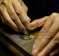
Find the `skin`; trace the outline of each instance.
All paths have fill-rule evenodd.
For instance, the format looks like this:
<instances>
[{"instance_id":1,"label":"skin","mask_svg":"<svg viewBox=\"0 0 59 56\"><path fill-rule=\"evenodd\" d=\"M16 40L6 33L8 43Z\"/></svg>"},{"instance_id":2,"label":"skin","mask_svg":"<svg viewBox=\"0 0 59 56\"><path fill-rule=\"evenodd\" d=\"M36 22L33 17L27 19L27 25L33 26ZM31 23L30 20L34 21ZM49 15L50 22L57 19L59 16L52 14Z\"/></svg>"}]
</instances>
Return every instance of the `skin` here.
<instances>
[{"instance_id":1,"label":"skin","mask_svg":"<svg viewBox=\"0 0 59 56\"><path fill-rule=\"evenodd\" d=\"M32 55L35 56L47 56L47 54L48 54L52 51L53 52L55 52L51 50L57 46L59 46L59 13L54 13L52 14L49 16L48 15L48 20L47 18L46 22L42 28L39 35L35 41L33 46ZM56 49L56 50L58 54L58 49Z\"/></svg>"},{"instance_id":2,"label":"skin","mask_svg":"<svg viewBox=\"0 0 59 56\"><path fill-rule=\"evenodd\" d=\"M44 25L48 17L49 16L46 16L40 19L37 19L31 22L30 25L30 29L28 30L32 30L36 28Z\"/></svg>"},{"instance_id":3,"label":"skin","mask_svg":"<svg viewBox=\"0 0 59 56\"><path fill-rule=\"evenodd\" d=\"M46 16L40 19L37 19L30 23L31 20L27 15L28 8L27 7L22 0L20 0L20 2L17 0L4 0L2 4L0 6L0 15L2 16L0 16L2 20L2 22L8 25L16 31L20 31L26 34L27 34L27 30L26 29L32 30L36 28L37 27L39 27L43 25L43 26L39 34L39 35L35 41L33 46L32 55L35 56L45 56L49 53L51 54L48 55L52 56L50 55L56 55L54 54L59 52L59 51L56 47L56 51L54 51L51 50L58 45L56 44L59 44L59 14L58 13L54 13L49 16ZM52 53L50 53L51 51L52 51Z\"/></svg>"},{"instance_id":4,"label":"skin","mask_svg":"<svg viewBox=\"0 0 59 56\"><path fill-rule=\"evenodd\" d=\"M2 20L4 21L2 22L8 25L16 31L20 31L26 34L27 34L27 30L26 29L30 27L28 26L31 20L30 19L27 15L28 8L27 7L22 0L18 1L19 0L4 0L2 4L0 6L0 12L4 18Z\"/></svg>"}]
</instances>

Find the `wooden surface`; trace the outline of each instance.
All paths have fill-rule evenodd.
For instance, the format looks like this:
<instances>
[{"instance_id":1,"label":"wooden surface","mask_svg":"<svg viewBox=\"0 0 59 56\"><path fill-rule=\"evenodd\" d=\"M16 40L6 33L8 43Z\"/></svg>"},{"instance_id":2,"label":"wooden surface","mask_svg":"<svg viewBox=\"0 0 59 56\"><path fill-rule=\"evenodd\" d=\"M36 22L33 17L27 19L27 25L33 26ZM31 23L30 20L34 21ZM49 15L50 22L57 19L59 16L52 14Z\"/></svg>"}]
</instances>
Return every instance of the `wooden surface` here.
<instances>
[{"instance_id":1,"label":"wooden surface","mask_svg":"<svg viewBox=\"0 0 59 56\"><path fill-rule=\"evenodd\" d=\"M8 27L7 27L4 25L0 25L0 32L4 34L3 35L7 36L8 40L9 39L19 46L20 49L20 47L28 53L31 54L32 48L34 41L34 39L26 40L23 39L23 35L21 35L17 33L14 32L15 33L11 33L14 31L11 30L11 32L9 31ZM4 27L3 28L3 26L4 26Z\"/></svg>"}]
</instances>

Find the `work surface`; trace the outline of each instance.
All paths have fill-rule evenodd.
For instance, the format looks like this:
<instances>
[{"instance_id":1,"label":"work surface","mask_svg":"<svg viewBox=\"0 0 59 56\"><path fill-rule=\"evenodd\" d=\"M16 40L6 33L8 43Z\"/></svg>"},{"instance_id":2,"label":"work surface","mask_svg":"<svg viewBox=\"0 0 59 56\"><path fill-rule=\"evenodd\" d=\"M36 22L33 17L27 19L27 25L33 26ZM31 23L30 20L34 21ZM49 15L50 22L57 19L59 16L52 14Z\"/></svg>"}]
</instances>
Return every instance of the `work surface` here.
<instances>
[{"instance_id":1,"label":"work surface","mask_svg":"<svg viewBox=\"0 0 59 56\"><path fill-rule=\"evenodd\" d=\"M34 42L34 39L26 40L23 39L23 35L20 35L19 33L15 33L13 30L11 30L4 25L2 26L2 25L0 25L0 31L3 35L7 36L7 38L14 42L15 44L18 45L19 48L21 47L22 49L25 50L27 53L31 54L32 48ZM3 27L4 26L4 27Z\"/></svg>"}]
</instances>

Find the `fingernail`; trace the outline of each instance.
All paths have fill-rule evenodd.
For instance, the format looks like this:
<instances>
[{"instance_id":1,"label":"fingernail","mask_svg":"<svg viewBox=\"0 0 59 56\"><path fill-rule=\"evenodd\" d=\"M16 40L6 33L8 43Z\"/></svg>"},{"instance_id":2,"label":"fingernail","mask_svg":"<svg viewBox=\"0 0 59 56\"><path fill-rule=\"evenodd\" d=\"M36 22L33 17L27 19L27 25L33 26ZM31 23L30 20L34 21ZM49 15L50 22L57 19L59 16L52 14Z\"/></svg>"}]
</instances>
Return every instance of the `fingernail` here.
<instances>
[{"instance_id":1,"label":"fingernail","mask_svg":"<svg viewBox=\"0 0 59 56\"><path fill-rule=\"evenodd\" d=\"M27 35L29 33L26 31L26 30L22 32Z\"/></svg>"}]
</instances>

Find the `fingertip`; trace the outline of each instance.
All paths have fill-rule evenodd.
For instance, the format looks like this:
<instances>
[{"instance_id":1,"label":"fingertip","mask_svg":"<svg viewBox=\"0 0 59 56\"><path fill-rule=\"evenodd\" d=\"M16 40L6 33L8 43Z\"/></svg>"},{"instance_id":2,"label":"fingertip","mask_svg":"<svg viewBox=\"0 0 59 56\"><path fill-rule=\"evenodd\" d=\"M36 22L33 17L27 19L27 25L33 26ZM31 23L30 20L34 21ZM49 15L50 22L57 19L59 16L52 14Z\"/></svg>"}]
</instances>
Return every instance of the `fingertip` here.
<instances>
[{"instance_id":1,"label":"fingertip","mask_svg":"<svg viewBox=\"0 0 59 56\"><path fill-rule=\"evenodd\" d=\"M27 35L28 35L28 34L27 30L24 30L23 33Z\"/></svg>"},{"instance_id":2,"label":"fingertip","mask_svg":"<svg viewBox=\"0 0 59 56\"><path fill-rule=\"evenodd\" d=\"M37 55L40 56L45 56L43 52L41 52Z\"/></svg>"},{"instance_id":3,"label":"fingertip","mask_svg":"<svg viewBox=\"0 0 59 56\"><path fill-rule=\"evenodd\" d=\"M33 50L32 53L33 56L37 56L37 50Z\"/></svg>"},{"instance_id":4,"label":"fingertip","mask_svg":"<svg viewBox=\"0 0 59 56\"><path fill-rule=\"evenodd\" d=\"M28 16L29 22L31 22L31 20Z\"/></svg>"},{"instance_id":5,"label":"fingertip","mask_svg":"<svg viewBox=\"0 0 59 56\"><path fill-rule=\"evenodd\" d=\"M17 29L14 30L17 32L19 32L19 30Z\"/></svg>"}]
</instances>

